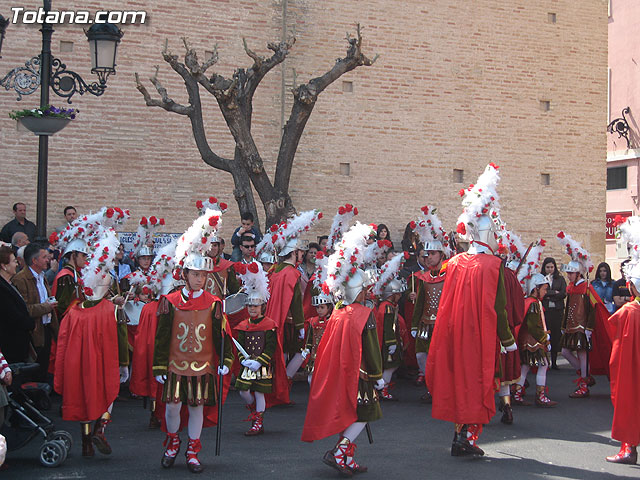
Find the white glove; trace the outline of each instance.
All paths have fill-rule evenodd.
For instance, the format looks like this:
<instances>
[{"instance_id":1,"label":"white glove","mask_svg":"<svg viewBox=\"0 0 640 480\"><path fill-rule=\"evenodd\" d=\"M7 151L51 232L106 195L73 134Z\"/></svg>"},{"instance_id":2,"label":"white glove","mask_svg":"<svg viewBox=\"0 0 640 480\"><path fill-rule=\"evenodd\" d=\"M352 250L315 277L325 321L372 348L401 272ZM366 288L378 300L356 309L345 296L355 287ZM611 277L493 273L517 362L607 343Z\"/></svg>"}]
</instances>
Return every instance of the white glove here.
<instances>
[{"instance_id":1,"label":"white glove","mask_svg":"<svg viewBox=\"0 0 640 480\"><path fill-rule=\"evenodd\" d=\"M309 349L305 349L301 351L301 355L303 359L306 359L309 354L310 354L310 350Z\"/></svg>"},{"instance_id":2,"label":"white glove","mask_svg":"<svg viewBox=\"0 0 640 480\"><path fill-rule=\"evenodd\" d=\"M261 368L261 364L257 360L247 359L241 362L242 365L248 368L252 371L254 372Z\"/></svg>"},{"instance_id":3,"label":"white glove","mask_svg":"<svg viewBox=\"0 0 640 480\"><path fill-rule=\"evenodd\" d=\"M547 334L547 341L550 342L551 340L550 334Z\"/></svg>"},{"instance_id":4,"label":"white glove","mask_svg":"<svg viewBox=\"0 0 640 480\"><path fill-rule=\"evenodd\" d=\"M550 351L551 351L552 347L551 344L548 344L547 346L547 350Z\"/></svg>"},{"instance_id":5,"label":"white glove","mask_svg":"<svg viewBox=\"0 0 640 480\"><path fill-rule=\"evenodd\" d=\"M164 384L167 379L167 376L165 375L158 375L154 377L156 378L155 379L158 383L163 384Z\"/></svg>"},{"instance_id":6,"label":"white glove","mask_svg":"<svg viewBox=\"0 0 640 480\"><path fill-rule=\"evenodd\" d=\"M129 371L127 366L119 366L120 383L125 383L129 378Z\"/></svg>"},{"instance_id":7,"label":"white glove","mask_svg":"<svg viewBox=\"0 0 640 480\"><path fill-rule=\"evenodd\" d=\"M418 337L417 336L417 330L412 330L411 332L411 336L414 338Z\"/></svg>"},{"instance_id":8,"label":"white glove","mask_svg":"<svg viewBox=\"0 0 640 480\"><path fill-rule=\"evenodd\" d=\"M223 376L227 375L229 372L229 368L225 365L221 366L223 367L218 366L218 373Z\"/></svg>"},{"instance_id":9,"label":"white glove","mask_svg":"<svg viewBox=\"0 0 640 480\"><path fill-rule=\"evenodd\" d=\"M378 390L382 390L384 388L385 384L384 380L382 379L378 379L376 382L375 388Z\"/></svg>"},{"instance_id":10,"label":"white glove","mask_svg":"<svg viewBox=\"0 0 640 480\"><path fill-rule=\"evenodd\" d=\"M390 355L394 355L396 351L397 346L395 345L390 345L388 348L388 354Z\"/></svg>"},{"instance_id":11,"label":"white glove","mask_svg":"<svg viewBox=\"0 0 640 480\"><path fill-rule=\"evenodd\" d=\"M305 333L305 329L303 328L299 330L299 339L304 339Z\"/></svg>"},{"instance_id":12,"label":"white glove","mask_svg":"<svg viewBox=\"0 0 640 480\"><path fill-rule=\"evenodd\" d=\"M505 350L508 352L512 352L517 350L517 344L514 342L513 344L505 347Z\"/></svg>"},{"instance_id":13,"label":"white glove","mask_svg":"<svg viewBox=\"0 0 640 480\"><path fill-rule=\"evenodd\" d=\"M585 330L585 335L587 339L587 341L591 342L591 336L592 338L593 331L589 330Z\"/></svg>"}]
</instances>

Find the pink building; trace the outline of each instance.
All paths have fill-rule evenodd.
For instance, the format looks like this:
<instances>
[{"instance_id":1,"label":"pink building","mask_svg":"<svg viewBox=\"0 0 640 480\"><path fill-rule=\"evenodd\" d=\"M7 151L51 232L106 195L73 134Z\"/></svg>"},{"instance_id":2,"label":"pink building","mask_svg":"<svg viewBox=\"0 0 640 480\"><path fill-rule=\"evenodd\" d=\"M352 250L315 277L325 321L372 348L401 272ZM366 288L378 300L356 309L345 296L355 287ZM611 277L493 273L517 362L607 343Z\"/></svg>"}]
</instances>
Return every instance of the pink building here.
<instances>
[{"instance_id":1,"label":"pink building","mask_svg":"<svg viewBox=\"0 0 640 480\"><path fill-rule=\"evenodd\" d=\"M609 132L607 138L607 191L606 196L607 224L606 257L616 278L620 261L616 251L616 241L614 237L613 219L618 215L638 215L640 207L638 195L640 179L640 45L637 41L637 33L640 29L640 6L636 0L609 0L608 37L609 93L608 112Z\"/></svg>"}]
</instances>

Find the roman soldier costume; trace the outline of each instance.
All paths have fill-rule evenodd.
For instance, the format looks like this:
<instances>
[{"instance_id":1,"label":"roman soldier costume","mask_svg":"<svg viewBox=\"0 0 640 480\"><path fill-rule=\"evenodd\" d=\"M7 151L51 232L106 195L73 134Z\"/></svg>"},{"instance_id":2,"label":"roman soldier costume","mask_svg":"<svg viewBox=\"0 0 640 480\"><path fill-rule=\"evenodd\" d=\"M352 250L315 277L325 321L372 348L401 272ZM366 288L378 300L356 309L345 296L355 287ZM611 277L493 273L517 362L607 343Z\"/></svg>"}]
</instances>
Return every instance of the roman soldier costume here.
<instances>
[{"instance_id":1,"label":"roman soldier costume","mask_svg":"<svg viewBox=\"0 0 640 480\"><path fill-rule=\"evenodd\" d=\"M295 265L295 260L290 260L291 254L297 250L299 237L304 231L308 231L312 224L323 216L318 210L310 210L299 214L288 220L287 224L274 225L270 228L271 234L267 234L256 248L257 256L265 250L276 250L281 261L275 268L269 280L270 284L270 298L265 311L265 316L272 319L276 322L278 335L285 355L290 360L302 350L304 338L304 314L301 289L299 284L300 272ZM283 398L276 399L278 403L290 403L288 392Z\"/></svg>"},{"instance_id":2,"label":"roman soldier costume","mask_svg":"<svg viewBox=\"0 0 640 480\"><path fill-rule=\"evenodd\" d=\"M419 281L417 295L412 313L411 333L415 341L415 355L419 370L417 385L425 385L425 370L428 352L435 324L446 273L446 259L450 258L452 253L450 246L449 237L442 227L442 223L436 214L436 208L428 205L421 208L422 218L411 224L424 246L423 251L428 252L442 252L440 263L424 271L414 273L413 276ZM422 398L427 402L431 401L431 396L428 390Z\"/></svg>"},{"instance_id":3,"label":"roman soldier costume","mask_svg":"<svg viewBox=\"0 0 640 480\"><path fill-rule=\"evenodd\" d=\"M310 386L312 380L315 362L319 345L325 332L328 320L330 318L334 305L332 296L321 292L312 298L312 304L315 308L321 305L327 305L329 308L326 316L317 315L309 319L306 324L307 335L305 344L305 348L302 353L303 358L306 362L305 368L308 375L308 382Z\"/></svg>"},{"instance_id":4,"label":"roman soldier costume","mask_svg":"<svg viewBox=\"0 0 640 480\"><path fill-rule=\"evenodd\" d=\"M393 385L391 381L393 374L402 363L403 342L400 333L400 324L403 320L398 313L398 301L401 295L406 289L406 282L397 276L406 259L404 253L399 253L381 267L379 278L372 289L372 293L382 300L375 309L377 328L377 334L382 357L384 387L380 392L380 397L384 400L398 400L389 392Z\"/></svg>"},{"instance_id":5,"label":"roman soldier costume","mask_svg":"<svg viewBox=\"0 0 640 480\"><path fill-rule=\"evenodd\" d=\"M527 295L524 304L524 313L525 317L517 337L521 368L521 375L514 389L513 400L514 405L525 405L529 404L524 400L526 377L531 368L537 368L536 379L536 390L535 405L541 407L554 407L558 403L547 398L546 374L550 364L550 334L546 325L543 306L541 301L552 279L535 272L539 269L542 252L545 244L544 240L538 240L529 251L518 272L518 279Z\"/></svg>"},{"instance_id":6,"label":"roman soldier costume","mask_svg":"<svg viewBox=\"0 0 640 480\"><path fill-rule=\"evenodd\" d=\"M327 279L323 287L325 293L333 293L339 300L328 322L317 352L306 417L301 440L311 442L339 433L339 438L334 448L324 453L323 462L347 476L368 470L354 460L356 445L355 440L368 423L382 417L377 390L383 388L382 371L382 360L377 336L375 316L373 310L363 305L367 287L365 272L358 268L361 264L366 241L371 231L369 226L357 223L344 236L329 259Z\"/></svg>"},{"instance_id":7,"label":"roman soldier costume","mask_svg":"<svg viewBox=\"0 0 640 480\"><path fill-rule=\"evenodd\" d=\"M176 242L174 241L160 248L150 267L149 283L143 286L142 290L151 301L145 304L140 314L136 338L136 345L131 358L131 375L129 386L131 393L140 397L145 397L149 400L150 410L149 429L160 428L160 420L156 414L157 400L161 395L157 392L161 385L157 382L153 373L153 360L157 323L157 314L160 295L167 295L177 288L184 286L184 281L173 279L173 269L175 265L175 256Z\"/></svg>"},{"instance_id":8,"label":"roman soldier costume","mask_svg":"<svg viewBox=\"0 0 640 480\"><path fill-rule=\"evenodd\" d=\"M248 421L252 422L250 429L244 435L255 436L264 433L263 419L267 404L267 397L271 397L270 405L279 403L279 399L288 396L289 385L287 380L277 323L272 319L264 315L264 306L269 298L268 278L258 261L250 264L237 264L237 271L243 283L247 306L260 307L256 314L250 315L236 326L237 340L242 349L238 348L238 360L242 366L235 385L250 412Z\"/></svg>"},{"instance_id":9,"label":"roman soldier costume","mask_svg":"<svg viewBox=\"0 0 640 480\"><path fill-rule=\"evenodd\" d=\"M509 351L518 348L509 328L506 310L506 296L504 284L504 268L500 259L492 254L498 247L497 232L503 229L497 211L498 205L496 188L499 178L497 166L489 164L475 185L461 191L463 198L463 214L459 217L457 232L470 238L471 246L469 252L456 255L449 261L426 367L426 381L432 396L432 417L456 424L450 455L484 455L477 443L483 424L488 423L495 413L495 393L500 379L499 366L500 345Z\"/></svg>"},{"instance_id":10,"label":"roman soldier costume","mask_svg":"<svg viewBox=\"0 0 640 480\"><path fill-rule=\"evenodd\" d=\"M595 380L592 375L609 374L608 367L608 361L611 349L611 342L606 328L606 324L609 314L604 304L588 280L588 274L593 268L590 254L576 241L568 234L562 231L557 234L557 239L566 250L572 259L565 267L564 272L577 274L576 279L567 286L567 301L562 326L562 335L561 340L562 354L581 375L575 382L577 386L576 390L570 394L570 398L584 398L589 396L589 387L595 384Z\"/></svg>"},{"instance_id":11,"label":"roman soldier costume","mask_svg":"<svg viewBox=\"0 0 640 480\"><path fill-rule=\"evenodd\" d=\"M157 310L158 320L154 350L153 371L157 381L163 385L161 398L165 404L165 418L167 434L164 444L166 448L161 463L165 469L173 465L180 448L179 430L182 406L187 405L189 412L188 433L189 439L186 455L188 469L195 474L204 470L197 456L201 449L200 435L206 415L203 407L217 405L217 401L224 401L224 395L218 391L218 375L227 375L234 360L230 342L224 342L224 351L221 351L221 334L230 335L222 310L222 300L201 289L195 291L188 281L190 272L210 272L213 267L211 258L204 256L209 249L211 236L220 222L220 211L208 210L179 238L176 248L176 270L185 277L186 287L180 290L161 297Z\"/></svg>"},{"instance_id":12,"label":"roman soldier costume","mask_svg":"<svg viewBox=\"0 0 640 480\"><path fill-rule=\"evenodd\" d=\"M115 305L104 297L110 288L111 278L109 272L113 267L119 242L113 226L113 209L104 208L97 214L83 218L73 226L86 243L89 254L86 265L82 272L85 300L70 307L59 333L57 346L54 383L55 390L62 395L62 416L64 420L82 422L82 456L89 457L94 455L93 445L103 454L110 454L112 450L105 436L106 425L110 422L112 405L119 391L119 383L128 380L128 361L126 324L118 324ZM93 431L90 424L95 421Z\"/></svg>"}]
</instances>

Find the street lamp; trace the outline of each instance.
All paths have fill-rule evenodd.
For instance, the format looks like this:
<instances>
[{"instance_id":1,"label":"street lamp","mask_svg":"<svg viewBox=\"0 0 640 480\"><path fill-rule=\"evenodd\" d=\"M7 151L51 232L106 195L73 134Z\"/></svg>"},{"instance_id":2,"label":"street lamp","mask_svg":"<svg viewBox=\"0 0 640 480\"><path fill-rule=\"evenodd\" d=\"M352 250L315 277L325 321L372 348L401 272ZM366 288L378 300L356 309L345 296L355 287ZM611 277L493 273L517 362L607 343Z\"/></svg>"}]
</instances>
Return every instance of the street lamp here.
<instances>
[{"instance_id":1,"label":"street lamp","mask_svg":"<svg viewBox=\"0 0 640 480\"><path fill-rule=\"evenodd\" d=\"M6 90L14 89L18 95L17 100L21 100L23 96L33 94L40 86L40 108L49 105L49 89L72 104L71 97L76 93L82 95L87 92L99 97L104 93L108 76L115 73L115 61L117 45L123 34L117 26L106 23L96 23L85 32L90 43L92 67L91 72L97 75L99 81L88 84L75 72L67 69L66 65L59 59L51 55L51 38L54 31L52 25L45 22L42 26L42 49L41 54L25 62L25 66L15 68L0 80L0 86L4 86ZM48 135L39 133L38 173L37 190L36 239L40 242L46 241L48 146ZM44 19L51 9L51 0L43 0ZM4 27L0 31L4 35Z\"/></svg>"},{"instance_id":2,"label":"street lamp","mask_svg":"<svg viewBox=\"0 0 640 480\"><path fill-rule=\"evenodd\" d=\"M8 19L4 20L6 19L0 14L0 58L2 58L1 55L2 45L6 30L7 24L8 26L9 21Z\"/></svg>"}]
</instances>

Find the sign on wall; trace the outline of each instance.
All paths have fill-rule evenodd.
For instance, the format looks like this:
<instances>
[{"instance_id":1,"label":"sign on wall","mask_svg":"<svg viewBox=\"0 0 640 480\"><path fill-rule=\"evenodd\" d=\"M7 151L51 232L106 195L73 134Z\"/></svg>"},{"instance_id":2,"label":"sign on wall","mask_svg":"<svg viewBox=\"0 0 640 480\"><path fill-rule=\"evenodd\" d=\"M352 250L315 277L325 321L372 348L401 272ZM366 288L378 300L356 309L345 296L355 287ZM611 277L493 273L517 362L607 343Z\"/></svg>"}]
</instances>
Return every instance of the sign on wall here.
<instances>
[{"instance_id":1,"label":"sign on wall","mask_svg":"<svg viewBox=\"0 0 640 480\"><path fill-rule=\"evenodd\" d=\"M157 253L159 249L171 242L173 240L178 238L183 234L179 233L155 233L154 236L154 253ZM125 254L128 254L133 251L133 244L135 240L136 232L118 232L118 236L125 249Z\"/></svg>"},{"instance_id":2,"label":"sign on wall","mask_svg":"<svg viewBox=\"0 0 640 480\"><path fill-rule=\"evenodd\" d=\"M625 219L633 215L631 211L626 211L624 212L606 212L606 238L607 240L611 239L615 239L615 233L616 229L614 225L614 221L617 216L619 216Z\"/></svg>"}]
</instances>

